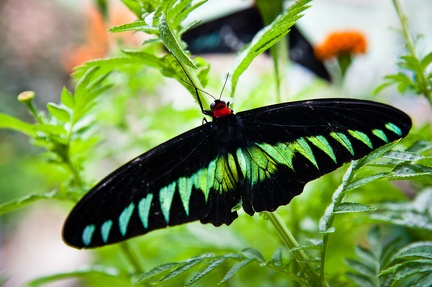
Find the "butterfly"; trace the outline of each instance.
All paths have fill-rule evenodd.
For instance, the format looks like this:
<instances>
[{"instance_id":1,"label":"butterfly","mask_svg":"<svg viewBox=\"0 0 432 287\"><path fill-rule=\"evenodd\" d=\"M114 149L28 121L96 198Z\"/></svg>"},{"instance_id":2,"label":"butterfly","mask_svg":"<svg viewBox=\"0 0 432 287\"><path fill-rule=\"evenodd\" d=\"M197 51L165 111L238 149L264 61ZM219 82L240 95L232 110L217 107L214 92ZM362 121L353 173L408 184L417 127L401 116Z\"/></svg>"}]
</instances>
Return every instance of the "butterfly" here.
<instances>
[{"instance_id":1,"label":"butterfly","mask_svg":"<svg viewBox=\"0 0 432 287\"><path fill-rule=\"evenodd\" d=\"M260 13L256 7L250 7L199 25L185 32L182 36L182 40L186 42L188 46L188 50L193 54L233 53L238 51L246 44L251 42L256 33L265 26ZM289 56L290 59L306 68L322 79L330 81L330 75L323 63L315 57L313 47L303 35L295 24L288 34Z\"/></svg>"},{"instance_id":2,"label":"butterfly","mask_svg":"<svg viewBox=\"0 0 432 287\"><path fill-rule=\"evenodd\" d=\"M274 211L280 206L286 205L296 196L300 194L307 183L334 170L349 161L363 157L378 147L405 137L411 128L411 118L402 111L388 105L370 101L351 99L317 99L271 105L236 113L231 110L228 103L218 100L213 101L210 110L202 111L206 115L212 116L211 120L168 141L133 159L110 174L88 192L76 205L70 213L64 225L63 238L66 243L77 248L91 248L119 242L154 230L198 220L216 226L231 224L238 216L236 207L241 206L246 213L252 216L255 212Z\"/></svg>"}]
</instances>

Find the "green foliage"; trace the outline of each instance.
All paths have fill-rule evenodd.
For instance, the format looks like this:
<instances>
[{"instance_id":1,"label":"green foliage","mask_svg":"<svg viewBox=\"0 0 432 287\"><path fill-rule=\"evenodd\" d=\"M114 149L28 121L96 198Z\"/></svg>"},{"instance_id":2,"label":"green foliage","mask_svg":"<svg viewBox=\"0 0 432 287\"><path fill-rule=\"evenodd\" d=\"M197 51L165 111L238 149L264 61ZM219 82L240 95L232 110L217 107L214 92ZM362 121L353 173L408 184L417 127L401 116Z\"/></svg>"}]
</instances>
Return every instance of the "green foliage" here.
<instances>
[{"instance_id":1,"label":"green foliage","mask_svg":"<svg viewBox=\"0 0 432 287\"><path fill-rule=\"evenodd\" d=\"M235 286L340 286L355 283L361 286L427 286L431 283L431 249L432 215L430 207L432 203L432 135L427 126L417 130L418 136L410 136L396 146L388 145L351 164L346 170L342 180L340 170L308 185L308 189L287 206L279 208L277 213L264 213L259 217L242 216L229 227L219 228L190 224L152 233L128 242L95 250L95 261L90 267L68 273L55 274L30 281L28 286L39 286L67 278L78 278L90 286L149 286L155 284L174 286L208 286L228 284ZM87 62L76 70L74 75L78 80L74 92L63 88L59 103L48 103L46 113L34 105L32 92L21 94L19 100L27 106L35 123L29 123L6 114L0 114L0 128L17 131L29 137L31 143L42 150L40 158L63 171L58 177L56 186L48 188L45 193L33 193L0 205L0 214L8 213L41 199L52 199L76 202L92 185L97 175L88 171L102 159L115 158L119 150L132 150L134 156L196 124L200 116L197 106L183 110L175 109L172 104L160 100L154 93L161 85L162 76L175 79L189 91L194 99L198 94L205 109L210 105L201 90L211 82L210 66L204 59L190 55L180 37L189 27L182 24L189 13L205 3L186 0L122 0L124 4L138 17L137 21L110 28L112 32L132 31L151 35L138 50L123 50L121 55ZM238 79L256 57L282 39L308 6L309 0L299 0L275 17L275 9L261 8L268 23L238 55L231 71L231 91L234 95ZM406 63L403 67L416 75L415 81L403 77L402 92L409 86L424 94L431 89L430 76L424 73L432 58L429 54L421 60L412 55L403 58ZM263 77L261 85L247 100L249 105L265 104L272 77ZM404 194L389 181L409 181L414 191L413 200ZM99 141L101 132L108 137L120 134L127 139L127 143L107 144ZM382 223L399 235L399 239L383 232ZM277 46L275 61L287 52L278 50L284 45ZM367 233L369 248L358 244ZM104 1L97 1L104 10ZM136 133L136 124L143 133Z\"/></svg>"},{"instance_id":2,"label":"green foliage","mask_svg":"<svg viewBox=\"0 0 432 287\"><path fill-rule=\"evenodd\" d=\"M396 85L399 92L402 93L409 92L425 96L432 106L432 72L430 72L430 65L432 61L432 51L419 58L416 47L409 32L407 18L403 13L397 0L393 0L394 5L401 22L402 26L401 34L403 35L408 53L407 55L402 55L397 64L400 70L398 73L386 76L384 83L379 86L375 91L376 94L381 90L391 85Z\"/></svg>"}]
</instances>

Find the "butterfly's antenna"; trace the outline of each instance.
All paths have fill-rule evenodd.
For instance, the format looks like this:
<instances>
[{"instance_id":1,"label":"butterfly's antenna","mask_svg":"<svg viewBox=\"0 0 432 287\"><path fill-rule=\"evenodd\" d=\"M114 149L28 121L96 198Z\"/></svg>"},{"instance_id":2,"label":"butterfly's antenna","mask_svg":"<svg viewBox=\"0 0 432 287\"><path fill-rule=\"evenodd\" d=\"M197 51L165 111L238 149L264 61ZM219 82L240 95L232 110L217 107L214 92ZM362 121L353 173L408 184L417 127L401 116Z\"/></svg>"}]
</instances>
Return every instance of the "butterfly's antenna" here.
<instances>
[{"instance_id":1,"label":"butterfly's antenna","mask_svg":"<svg viewBox=\"0 0 432 287\"><path fill-rule=\"evenodd\" d=\"M219 99L220 101L221 98L226 85L229 77L229 73L227 73L224 83L223 87L220 94Z\"/></svg>"},{"instance_id":2,"label":"butterfly's antenna","mask_svg":"<svg viewBox=\"0 0 432 287\"><path fill-rule=\"evenodd\" d=\"M195 90L197 100L199 104L201 110L203 114L212 116L212 112L204 109L198 91L202 91L196 87L193 82L186 70L178 59L172 54L171 54L177 61L184 72L186 76L190 82L190 84ZM185 81L181 79L182 81L187 82ZM204 92L207 94L209 93Z\"/></svg>"}]
</instances>

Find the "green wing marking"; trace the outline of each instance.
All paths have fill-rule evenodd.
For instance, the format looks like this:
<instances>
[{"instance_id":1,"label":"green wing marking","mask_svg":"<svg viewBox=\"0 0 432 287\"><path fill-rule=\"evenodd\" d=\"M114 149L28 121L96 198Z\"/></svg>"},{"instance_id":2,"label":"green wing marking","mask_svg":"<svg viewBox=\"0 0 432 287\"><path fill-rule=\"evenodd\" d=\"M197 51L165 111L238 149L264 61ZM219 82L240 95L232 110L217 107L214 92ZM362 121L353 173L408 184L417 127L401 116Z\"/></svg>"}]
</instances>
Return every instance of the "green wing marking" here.
<instances>
[{"instance_id":1,"label":"green wing marking","mask_svg":"<svg viewBox=\"0 0 432 287\"><path fill-rule=\"evenodd\" d=\"M359 131L353 130L348 130L348 133L355 138L359 140L369 147L371 149L373 149L372 143L369 137L364 133Z\"/></svg>"},{"instance_id":2,"label":"green wing marking","mask_svg":"<svg viewBox=\"0 0 432 287\"><path fill-rule=\"evenodd\" d=\"M150 193L145 197L139 201L138 208L139 216L144 228L147 229L148 227L150 211L150 209L153 197L153 194Z\"/></svg>"},{"instance_id":3,"label":"green wing marking","mask_svg":"<svg viewBox=\"0 0 432 287\"><path fill-rule=\"evenodd\" d=\"M82 234L82 240L85 246L89 246L92 240L93 235L95 230L95 226L94 224L90 224L85 227Z\"/></svg>"},{"instance_id":4,"label":"green wing marking","mask_svg":"<svg viewBox=\"0 0 432 287\"><path fill-rule=\"evenodd\" d=\"M134 203L133 202L127 207L126 207L120 215L119 218L119 225L120 231L123 236L126 234L127 228L128 225L133 211L135 207Z\"/></svg>"},{"instance_id":5,"label":"green wing marking","mask_svg":"<svg viewBox=\"0 0 432 287\"><path fill-rule=\"evenodd\" d=\"M176 182L172 182L171 184L162 188L159 193L160 206L165 219L166 223L169 223L169 219L171 206L174 195L174 193L176 189Z\"/></svg>"},{"instance_id":6,"label":"green wing marking","mask_svg":"<svg viewBox=\"0 0 432 287\"><path fill-rule=\"evenodd\" d=\"M403 134L401 129L396 125L392 123L387 123L385 126L386 128L399 136L403 136L401 135Z\"/></svg>"},{"instance_id":7,"label":"green wing marking","mask_svg":"<svg viewBox=\"0 0 432 287\"><path fill-rule=\"evenodd\" d=\"M101 232L102 240L106 243L108 241L109 235L110 232L113 224L113 222L112 220L108 220L104 222L101 227Z\"/></svg>"},{"instance_id":8,"label":"green wing marking","mask_svg":"<svg viewBox=\"0 0 432 287\"><path fill-rule=\"evenodd\" d=\"M308 142L309 141L324 152L336 163L337 161L337 159L333 149L326 138L324 136L320 135L316 136L307 137Z\"/></svg>"},{"instance_id":9,"label":"green wing marking","mask_svg":"<svg viewBox=\"0 0 432 287\"><path fill-rule=\"evenodd\" d=\"M354 156L354 150L352 145L348 137L344 134L340 132L331 132L330 135L333 138L337 141L344 147Z\"/></svg>"},{"instance_id":10,"label":"green wing marking","mask_svg":"<svg viewBox=\"0 0 432 287\"><path fill-rule=\"evenodd\" d=\"M381 139L385 142L388 143L388 139L386 135L382 130L378 129L373 129L372 132L374 135Z\"/></svg>"}]
</instances>

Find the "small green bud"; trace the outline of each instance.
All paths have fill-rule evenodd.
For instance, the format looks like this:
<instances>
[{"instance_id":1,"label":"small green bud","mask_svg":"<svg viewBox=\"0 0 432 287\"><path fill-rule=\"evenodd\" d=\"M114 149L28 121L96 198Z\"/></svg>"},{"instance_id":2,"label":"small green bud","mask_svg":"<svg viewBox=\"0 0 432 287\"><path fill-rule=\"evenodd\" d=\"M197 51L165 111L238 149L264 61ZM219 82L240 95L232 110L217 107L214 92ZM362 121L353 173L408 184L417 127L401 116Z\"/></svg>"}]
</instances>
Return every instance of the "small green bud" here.
<instances>
[{"instance_id":1,"label":"small green bud","mask_svg":"<svg viewBox=\"0 0 432 287\"><path fill-rule=\"evenodd\" d=\"M35 96L35 92L33 91L24 91L19 94L17 98L19 102L28 102L32 101L32 100Z\"/></svg>"}]
</instances>

